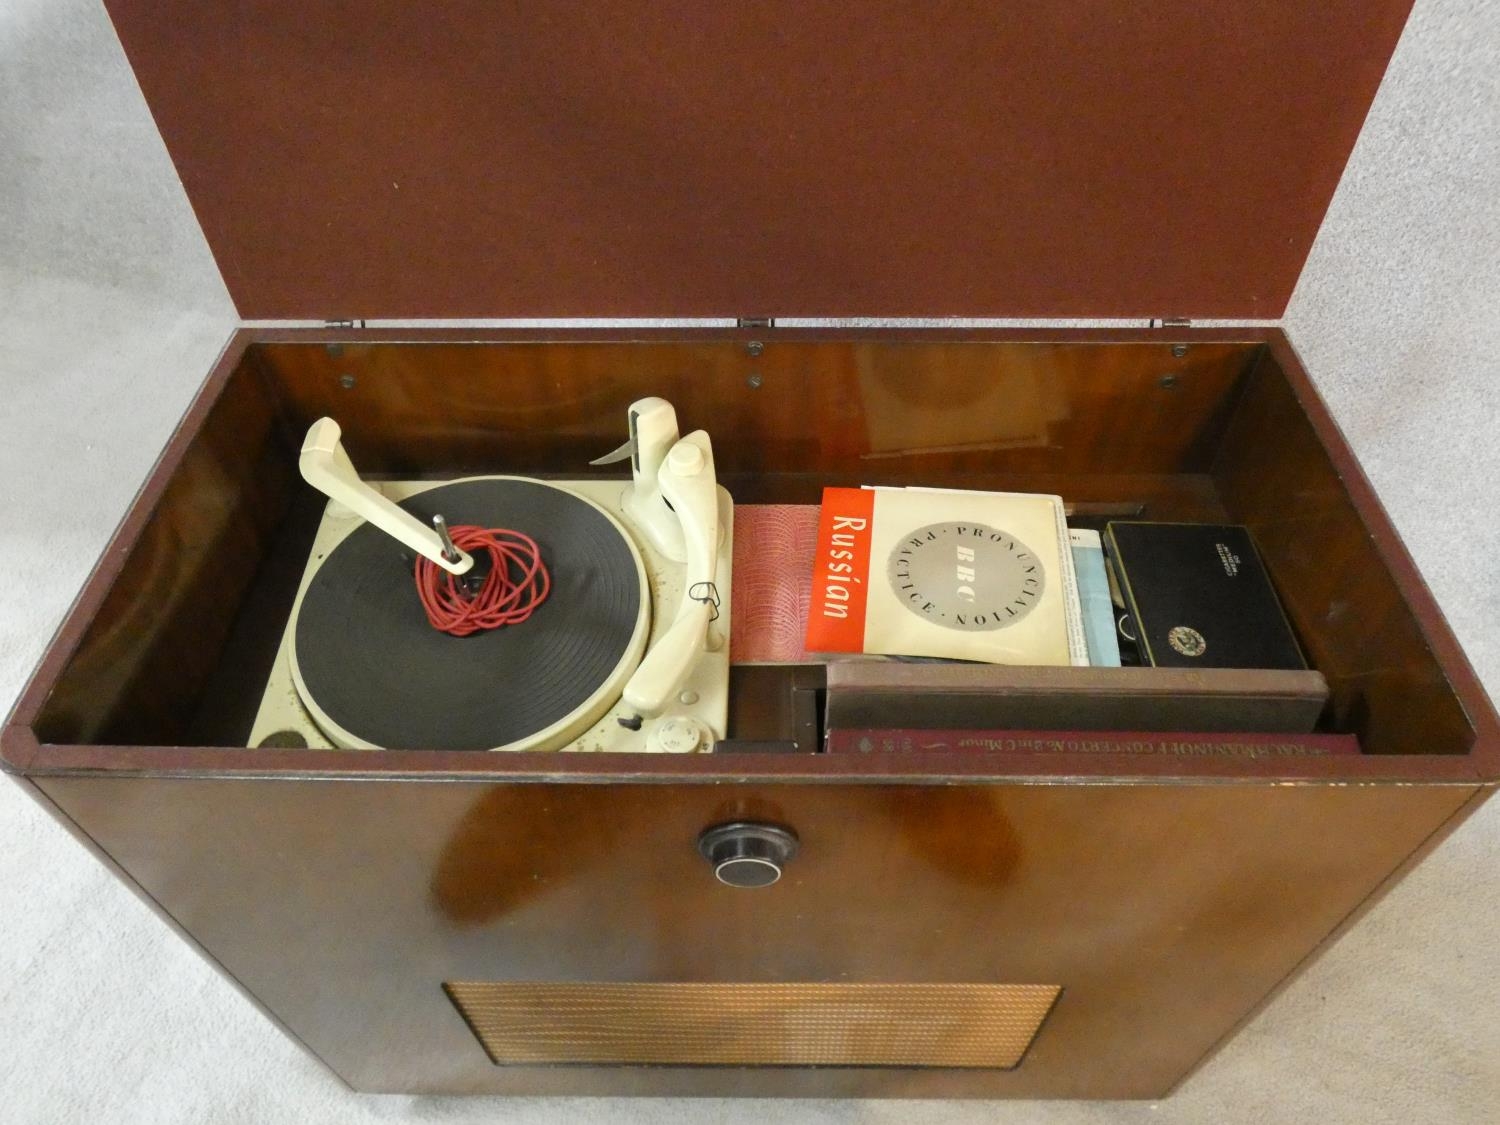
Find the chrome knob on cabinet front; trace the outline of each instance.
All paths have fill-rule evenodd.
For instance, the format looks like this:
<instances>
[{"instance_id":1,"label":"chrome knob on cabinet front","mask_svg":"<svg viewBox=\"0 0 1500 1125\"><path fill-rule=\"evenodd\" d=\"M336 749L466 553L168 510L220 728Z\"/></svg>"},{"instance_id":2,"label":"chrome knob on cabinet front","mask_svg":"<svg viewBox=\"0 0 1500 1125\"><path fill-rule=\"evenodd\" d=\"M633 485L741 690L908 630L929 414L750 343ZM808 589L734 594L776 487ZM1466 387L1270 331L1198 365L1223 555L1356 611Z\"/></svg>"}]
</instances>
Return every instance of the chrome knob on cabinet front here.
<instances>
[{"instance_id":1,"label":"chrome knob on cabinet front","mask_svg":"<svg viewBox=\"0 0 1500 1125\"><path fill-rule=\"evenodd\" d=\"M726 885L744 888L768 886L780 880L784 865L798 853L798 837L790 829L770 824L747 822L733 822L712 827L704 831L698 841L698 850L713 866L715 877Z\"/></svg>"}]
</instances>

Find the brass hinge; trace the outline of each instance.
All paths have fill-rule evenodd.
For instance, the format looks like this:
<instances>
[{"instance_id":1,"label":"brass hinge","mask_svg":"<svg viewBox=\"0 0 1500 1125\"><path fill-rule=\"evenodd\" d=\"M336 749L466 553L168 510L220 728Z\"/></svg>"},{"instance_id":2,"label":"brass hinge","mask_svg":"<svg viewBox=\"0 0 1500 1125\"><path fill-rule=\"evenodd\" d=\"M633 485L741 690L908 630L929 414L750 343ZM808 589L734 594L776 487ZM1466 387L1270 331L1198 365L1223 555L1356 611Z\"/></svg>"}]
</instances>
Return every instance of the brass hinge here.
<instances>
[{"instance_id":1,"label":"brass hinge","mask_svg":"<svg viewBox=\"0 0 1500 1125\"><path fill-rule=\"evenodd\" d=\"M775 317L738 317L737 326L743 329L767 329L775 327Z\"/></svg>"},{"instance_id":2,"label":"brass hinge","mask_svg":"<svg viewBox=\"0 0 1500 1125\"><path fill-rule=\"evenodd\" d=\"M347 328L349 329L358 328L362 329L366 327L366 321L362 319L337 319L335 320L325 320L324 325L328 328Z\"/></svg>"},{"instance_id":3,"label":"brass hinge","mask_svg":"<svg viewBox=\"0 0 1500 1125\"><path fill-rule=\"evenodd\" d=\"M1165 317L1150 320L1150 327L1155 328L1187 328L1191 327L1191 322L1190 318L1182 317Z\"/></svg>"}]
</instances>

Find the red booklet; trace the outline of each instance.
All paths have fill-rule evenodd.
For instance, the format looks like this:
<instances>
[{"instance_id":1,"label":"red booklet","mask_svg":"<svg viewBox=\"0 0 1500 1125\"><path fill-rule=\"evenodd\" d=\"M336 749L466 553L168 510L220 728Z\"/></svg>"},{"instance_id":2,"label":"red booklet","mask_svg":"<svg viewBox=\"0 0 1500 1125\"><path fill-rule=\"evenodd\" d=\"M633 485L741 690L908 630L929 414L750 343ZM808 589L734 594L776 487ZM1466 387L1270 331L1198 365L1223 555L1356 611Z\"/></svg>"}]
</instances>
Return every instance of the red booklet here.
<instances>
[{"instance_id":1,"label":"red booklet","mask_svg":"<svg viewBox=\"0 0 1500 1125\"><path fill-rule=\"evenodd\" d=\"M1239 734L1220 736L1186 733L1070 731L868 729L835 729L828 732L826 750L831 753L872 753L894 751L1042 753L1133 753L1187 757L1229 757L1261 759L1360 754L1358 740L1354 735L1326 734Z\"/></svg>"}]
</instances>

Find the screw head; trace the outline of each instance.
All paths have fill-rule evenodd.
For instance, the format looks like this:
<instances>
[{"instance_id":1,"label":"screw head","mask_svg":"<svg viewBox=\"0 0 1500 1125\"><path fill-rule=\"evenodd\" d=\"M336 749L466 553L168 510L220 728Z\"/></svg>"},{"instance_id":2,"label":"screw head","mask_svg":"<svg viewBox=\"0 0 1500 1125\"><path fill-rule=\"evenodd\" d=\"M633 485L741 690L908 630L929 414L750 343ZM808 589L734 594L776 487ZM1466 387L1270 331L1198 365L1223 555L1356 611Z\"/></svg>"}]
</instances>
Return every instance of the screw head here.
<instances>
[{"instance_id":1,"label":"screw head","mask_svg":"<svg viewBox=\"0 0 1500 1125\"><path fill-rule=\"evenodd\" d=\"M758 373L753 373L748 376L747 381L748 386L752 389L757 389L763 384L762 376Z\"/></svg>"},{"instance_id":2,"label":"screw head","mask_svg":"<svg viewBox=\"0 0 1500 1125\"><path fill-rule=\"evenodd\" d=\"M347 390L353 388L356 384L356 378L351 374L345 373L340 375L338 380L340 387Z\"/></svg>"},{"instance_id":3,"label":"screw head","mask_svg":"<svg viewBox=\"0 0 1500 1125\"><path fill-rule=\"evenodd\" d=\"M761 355L764 349L764 344L760 341L749 341L746 346L747 353L751 356L757 356Z\"/></svg>"},{"instance_id":4,"label":"screw head","mask_svg":"<svg viewBox=\"0 0 1500 1125\"><path fill-rule=\"evenodd\" d=\"M1161 377L1159 384L1163 389L1172 389L1176 387L1178 382L1177 376L1169 374Z\"/></svg>"},{"instance_id":5,"label":"screw head","mask_svg":"<svg viewBox=\"0 0 1500 1125\"><path fill-rule=\"evenodd\" d=\"M1188 345L1180 343L1172 346L1171 353L1175 358L1182 358L1188 353Z\"/></svg>"}]
</instances>

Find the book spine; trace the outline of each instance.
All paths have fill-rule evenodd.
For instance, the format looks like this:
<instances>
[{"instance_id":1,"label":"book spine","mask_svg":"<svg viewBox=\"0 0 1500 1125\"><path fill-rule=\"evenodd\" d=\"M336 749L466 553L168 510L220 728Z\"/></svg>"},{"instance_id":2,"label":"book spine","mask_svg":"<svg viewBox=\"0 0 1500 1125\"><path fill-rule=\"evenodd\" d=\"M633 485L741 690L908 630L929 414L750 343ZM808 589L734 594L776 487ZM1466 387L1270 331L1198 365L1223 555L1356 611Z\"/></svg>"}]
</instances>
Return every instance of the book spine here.
<instances>
[{"instance_id":1,"label":"book spine","mask_svg":"<svg viewBox=\"0 0 1500 1125\"><path fill-rule=\"evenodd\" d=\"M1059 496L1056 503L1057 549L1064 602L1064 614L1070 660L1073 666L1088 667L1090 663L1079 588L1071 550L1069 530L1066 523L1065 506Z\"/></svg>"},{"instance_id":2,"label":"book spine","mask_svg":"<svg viewBox=\"0 0 1500 1125\"><path fill-rule=\"evenodd\" d=\"M1009 730L1000 729L934 730L878 728L830 729L825 742L828 753L925 752L1083 754L1129 753L1189 758L1220 757L1259 759L1360 754L1356 736L1335 734L1237 734L1220 739L1188 733Z\"/></svg>"}]
</instances>

